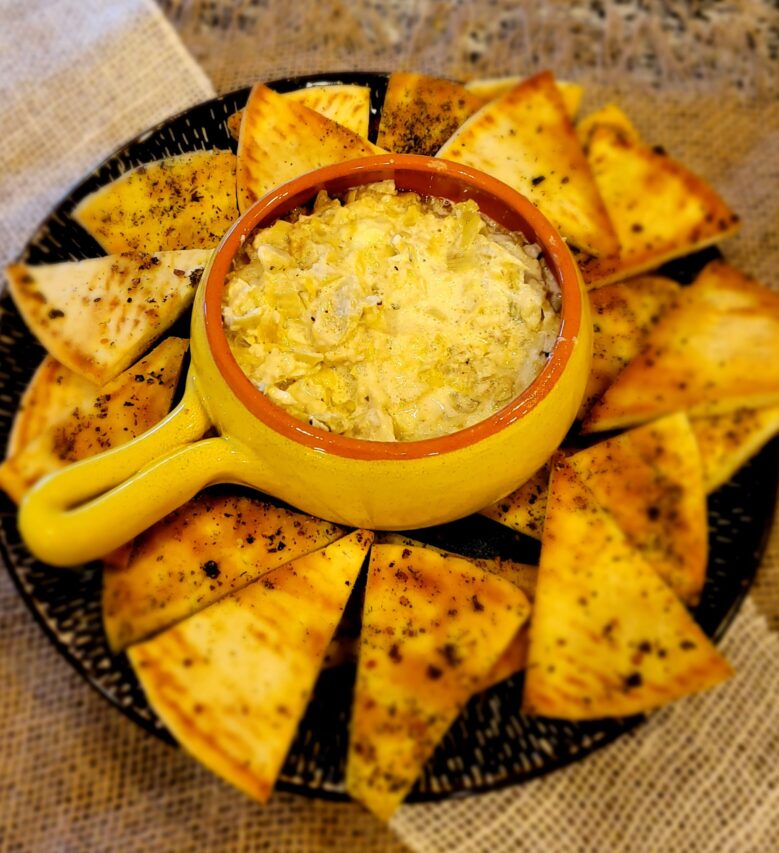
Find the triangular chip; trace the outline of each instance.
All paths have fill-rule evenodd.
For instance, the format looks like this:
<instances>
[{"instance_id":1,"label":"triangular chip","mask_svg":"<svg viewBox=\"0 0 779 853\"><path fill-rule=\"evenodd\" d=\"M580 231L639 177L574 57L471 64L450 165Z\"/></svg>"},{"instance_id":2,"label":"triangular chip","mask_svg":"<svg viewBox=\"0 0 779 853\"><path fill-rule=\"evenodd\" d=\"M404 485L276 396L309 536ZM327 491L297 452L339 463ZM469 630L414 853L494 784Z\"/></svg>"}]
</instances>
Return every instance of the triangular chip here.
<instances>
[{"instance_id":1,"label":"triangular chip","mask_svg":"<svg viewBox=\"0 0 779 853\"><path fill-rule=\"evenodd\" d=\"M466 82L465 87L467 91L484 99L485 102L503 96L521 82L523 78L518 76L509 77L476 79ZM577 115L584 91L581 85L567 81L556 80L556 85L559 90L567 112L572 121Z\"/></svg>"},{"instance_id":2,"label":"triangular chip","mask_svg":"<svg viewBox=\"0 0 779 853\"><path fill-rule=\"evenodd\" d=\"M702 463L695 436L686 415L679 412L597 444L570 457L570 464L601 506L612 514L631 544L684 602L697 603L705 579L708 551L708 527Z\"/></svg>"},{"instance_id":3,"label":"triangular chip","mask_svg":"<svg viewBox=\"0 0 779 853\"><path fill-rule=\"evenodd\" d=\"M245 108L239 137L237 177L239 208L243 211L276 186L317 168L357 158L382 153L380 149L360 136L301 104L286 98L263 85L258 84L253 87Z\"/></svg>"},{"instance_id":4,"label":"triangular chip","mask_svg":"<svg viewBox=\"0 0 779 853\"><path fill-rule=\"evenodd\" d=\"M180 338L168 338L154 349L149 355L103 387L86 393L39 433L0 466L0 486L17 503L40 478L73 462L123 444L152 427L168 413L178 381L188 341Z\"/></svg>"},{"instance_id":5,"label":"triangular chip","mask_svg":"<svg viewBox=\"0 0 779 853\"><path fill-rule=\"evenodd\" d=\"M173 251L179 249L214 248L238 215L235 192L236 159L232 152L215 150L186 153L139 166L83 199L73 211L73 218L90 233L107 253Z\"/></svg>"},{"instance_id":6,"label":"triangular chip","mask_svg":"<svg viewBox=\"0 0 779 853\"><path fill-rule=\"evenodd\" d=\"M105 631L111 648L116 651L164 629L283 564L327 545L344 535L343 529L319 519L286 510L250 498L201 494L172 513L136 538L127 565L105 569L103 579L103 614Z\"/></svg>"},{"instance_id":7,"label":"triangular chip","mask_svg":"<svg viewBox=\"0 0 779 853\"><path fill-rule=\"evenodd\" d=\"M104 385L136 361L191 303L199 280L210 254L207 249L177 252L162 252L152 255L119 255L40 266L12 265L7 270L11 294L28 327L55 359L98 386Z\"/></svg>"},{"instance_id":8,"label":"triangular chip","mask_svg":"<svg viewBox=\"0 0 779 853\"><path fill-rule=\"evenodd\" d=\"M725 483L772 438L779 433L779 405L758 409L740 409L732 413L691 419L691 425L699 447L703 465L704 486L707 493L714 491Z\"/></svg>"},{"instance_id":9,"label":"triangular chip","mask_svg":"<svg viewBox=\"0 0 779 853\"><path fill-rule=\"evenodd\" d=\"M738 229L738 218L718 195L701 179L664 153L632 139L619 128L600 123L592 130L588 145L588 159L599 190L618 237L620 248L610 256L578 259L584 280L588 286L595 287L621 280L655 268L668 261L701 249L732 235Z\"/></svg>"},{"instance_id":10,"label":"triangular chip","mask_svg":"<svg viewBox=\"0 0 779 853\"><path fill-rule=\"evenodd\" d=\"M361 642L351 725L346 777L347 792L382 819L388 819L408 793L434 749L472 694L481 689L484 679L528 615L529 608L525 595L510 583L471 564L467 559L443 555L426 548L412 548L401 545L378 545L372 550L365 596Z\"/></svg>"},{"instance_id":11,"label":"triangular chip","mask_svg":"<svg viewBox=\"0 0 779 853\"><path fill-rule=\"evenodd\" d=\"M460 126L470 116L484 105L486 98L470 93L459 83L414 73L396 72L390 76L382 110L377 142L384 149L400 153L408 153L432 156Z\"/></svg>"},{"instance_id":12,"label":"triangular chip","mask_svg":"<svg viewBox=\"0 0 779 853\"><path fill-rule=\"evenodd\" d=\"M582 428L588 432L614 429L643 422L674 411L685 410L691 415L721 414L744 408L759 408L779 403L779 294L763 286L722 262L713 262L706 267L690 287L681 289L678 302L651 331L643 351L625 368L592 409Z\"/></svg>"},{"instance_id":13,"label":"triangular chip","mask_svg":"<svg viewBox=\"0 0 779 853\"><path fill-rule=\"evenodd\" d=\"M128 655L150 704L180 744L208 768L249 795L265 803L269 797L306 708L322 664L325 650L355 583L372 537L368 531L357 531L320 550L268 573L260 580L232 594L148 642L132 647Z\"/></svg>"},{"instance_id":14,"label":"triangular chip","mask_svg":"<svg viewBox=\"0 0 779 853\"><path fill-rule=\"evenodd\" d=\"M440 149L437 156L477 168L503 181L530 199L559 229L562 235L576 247L594 255L609 255L617 250L618 244L605 208L553 77L547 72L528 79L502 97L490 102L470 118Z\"/></svg>"},{"instance_id":15,"label":"triangular chip","mask_svg":"<svg viewBox=\"0 0 779 853\"><path fill-rule=\"evenodd\" d=\"M321 86L312 86L283 93L283 97L298 102L363 137L368 138L370 115L370 87L348 84L332 84ZM229 130L234 139L238 140L240 136L240 126L244 110L240 110L229 117L227 121Z\"/></svg>"},{"instance_id":16,"label":"triangular chip","mask_svg":"<svg viewBox=\"0 0 779 853\"><path fill-rule=\"evenodd\" d=\"M6 457L15 456L28 444L48 427L70 411L78 404L87 403L97 395L97 386L58 362L52 356L47 355L36 370L22 397L15 415L8 443Z\"/></svg>"},{"instance_id":17,"label":"triangular chip","mask_svg":"<svg viewBox=\"0 0 779 853\"><path fill-rule=\"evenodd\" d=\"M543 531L549 470L548 466L544 466L517 489L503 499L481 510L481 514L519 532L539 540Z\"/></svg>"},{"instance_id":18,"label":"triangular chip","mask_svg":"<svg viewBox=\"0 0 779 853\"><path fill-rule=\"evenodd\" d=\"M622 370L643 349L650 331L678 297L679 285L670 279L657 276L644 276L624 282L605 286L589 292L589 297L593 327L593 353L591 369L583 401L578 414L578 419L583 419L593 404L613 382Z\"/></svg>"},{"instance_id":19,"label":"triangular chip","mask_svg":"<svg viewBox=\"0 0 779 853\"><path fill-rule=\"evenodd\" d=\"M616 104L610 103L590 114L576 124L577 135L583 148L587 151L589 147L590 138L598 126L606 125L616 129L629 141L639 143L641 140L638 132L626 114Z\"/></svg>"},{"instance_id":20,"label":"triangular chip","mask_svg":"<svg viewBox=\"0 0 779 853\"><path fill-rule=\"evenodd\" d=\"M686 695L709 688L729 677L731 669L671 590L630 544L610 514L603 510L569 464L560 460L553 471L530 638L529 660L525 678L523 709L526 713L575 720L631 715L644 712Z\"/></svg>"},{"instance_id":21,"label":"triangular chip","mask_svg":"<svg viewBox=\"0 0 779 853\"><path fill-rule=\"evenodd\" d=\"M529 603L533 600L538 570L536 566L516 562L502 558L475 558L469 557L468 560L474 565L509 581L521 590L527 598ZM526 665L528 641L528 624L524 623L485 678L480 690L484 690L508 678L523 669ZM377 535L377 543L382 544L399 544L414 548L426 548L444 556L457 557L462 556L399 534L385 533Z\"/></svg>"}]
</instances>

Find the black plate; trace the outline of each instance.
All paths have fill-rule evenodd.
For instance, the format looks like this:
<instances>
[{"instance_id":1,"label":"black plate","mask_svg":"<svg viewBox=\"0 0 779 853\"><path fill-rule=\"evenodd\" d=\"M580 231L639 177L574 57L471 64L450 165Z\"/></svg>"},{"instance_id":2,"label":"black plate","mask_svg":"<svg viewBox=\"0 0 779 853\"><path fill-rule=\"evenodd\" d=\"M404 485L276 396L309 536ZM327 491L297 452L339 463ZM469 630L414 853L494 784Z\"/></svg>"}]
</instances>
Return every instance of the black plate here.
<instances>
[{"instance_id":1,"label":"black plate","mask_svg":"<svg viewBox=\"0 0 779 853\"><path fill-rule=\"evenodd\" d=\"M426 767L410 800L433 800L517 783L577 759L638 724L642 718L576 724L522 716L519 711L523 677L517 676L472 699ZM125 656L113 656L107 648L101 624L99 565L90 565L79 571L52 569L33 559L19 540L15 508L4 495L0 499L0 552L23 598L63 656L85 679L128 717L166 741L174 741L150 709ZM777 446L774 442L709 500L710 558L708 576L696 617L708 634L719 639L739 607L758 567L770 527L777 485ZM180 152L214 147L235 149L225 119L245 104L248 88L203 103L155 127L120 149L77 186L45 220L27 246L23 259L30 263L48 263L103 254L98 245L69 217L74 206L87 194L134 166ZM343 783L353 668L343 667L323 674L279 780L279 788L322 797L345 798ZM7 293L0 300L0 437L7 438L20 396L45 352L25 328ZM417 534L419 538L471 556L500 555L527 562L537 560L539 544L477 516ZM271 85L282 92L315 82L349 82L371 86L373 134L386 88L387 75L346 73L287 79ZM706 258L694 256L671 270L681 280L688 280Z\"/></svg>"}]
</instances>

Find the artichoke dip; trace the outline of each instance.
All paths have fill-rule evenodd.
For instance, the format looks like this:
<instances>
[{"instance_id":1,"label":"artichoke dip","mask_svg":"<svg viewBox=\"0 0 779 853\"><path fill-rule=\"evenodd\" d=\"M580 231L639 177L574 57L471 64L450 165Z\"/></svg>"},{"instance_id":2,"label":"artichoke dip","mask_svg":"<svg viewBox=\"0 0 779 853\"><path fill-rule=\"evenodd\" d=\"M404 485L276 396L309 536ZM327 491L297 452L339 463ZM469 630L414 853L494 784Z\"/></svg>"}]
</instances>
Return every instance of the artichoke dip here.
<instances>
[{"instance_id":1,"label":"artichoke dip","mask_svg":"<svg viewBox=\"0 0 779 853\"><path fill-rule=\"evenodd\" d=\"M227 280L222 314L229 343L238 364L259 390L289 413L327 431L361 439L388 441L418 440L455 432L492 415L524 390L544 366L560 327L558 286L536 246L483 217L474 201L455 203L396 190L391 180L354 189L339 200L321 192L310 211L297 213L257 232L245 245Z\"/></svg>"}]
</instances>

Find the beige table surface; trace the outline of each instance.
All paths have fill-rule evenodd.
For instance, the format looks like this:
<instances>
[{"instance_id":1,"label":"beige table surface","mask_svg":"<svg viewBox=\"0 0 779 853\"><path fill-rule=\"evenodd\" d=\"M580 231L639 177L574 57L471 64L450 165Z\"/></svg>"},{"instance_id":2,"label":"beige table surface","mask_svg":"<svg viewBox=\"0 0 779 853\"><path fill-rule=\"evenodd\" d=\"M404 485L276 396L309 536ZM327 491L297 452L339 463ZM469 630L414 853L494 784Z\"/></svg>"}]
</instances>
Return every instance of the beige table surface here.
<instances>
[{"instance_id":1,"label":"beige table surface","mask_svg":"<svg viewBox=\"0 0 779 853\"><path fill-rule=\"evenodd\" d=\"M261 79L339 69L387 70L402 66L455 77L529 72L545 66L587 85L585 108L614 98L626 106L642 133L709 178L745 219L743 233L724 248L730 259L777 288L779 209L777 67L778 17L770 3L665 3L663 14L638 11L639 3L451 3L422 0L411 2L208 2L165 0L162 9L219 92ZM327 803L279 793L267 809L260 809L181 754L137 729L85 685L54 651L22 604L4 571L0 573L0 850L90 851L143 850L397 851L406 849L392 833L355 805ZM776 527L751 596L774 630L779 629L779 532ZM632 836L613 847L595 829L578 849L644 849L640 819ZM557 850L539 836L521 849ZM675 850L700 849L692 831ZM466 843L460 849L490 849L488 842ZM764 759L777 763L775 740ZM745 841L732 849L764 849ZM530 795L543 802L543 788L535 787ZM694 789L684 807L697 808ZM418 849L439 849L428 838Z\"/></svg>"}]
</instances>

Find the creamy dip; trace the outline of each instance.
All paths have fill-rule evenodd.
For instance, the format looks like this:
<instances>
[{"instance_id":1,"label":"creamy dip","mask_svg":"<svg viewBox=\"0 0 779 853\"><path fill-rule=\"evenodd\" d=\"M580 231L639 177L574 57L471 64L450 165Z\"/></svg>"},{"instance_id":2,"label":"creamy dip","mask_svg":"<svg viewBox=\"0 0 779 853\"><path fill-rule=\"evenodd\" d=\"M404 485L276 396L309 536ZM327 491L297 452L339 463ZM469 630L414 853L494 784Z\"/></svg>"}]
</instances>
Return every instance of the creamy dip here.
<instances>
[{"instance_id":1,"label":"creamy dip","mask_svg":"<svg viewBox=\"0 0 779 853\"><path fill-rule=\"evenodd\" d=\"M259 230L246 244L227 280L222 315L230 347L242 370L263 393L291 414L327 431L367 440L402 441L430 438L463 429L495 413L527 387L545 365L559 330L560 291L537 246L485 219L473 201L454 203L396 190L391 180L352 190L341 200L320 193L311 209Z\"/></svg>"}]
</instances>

